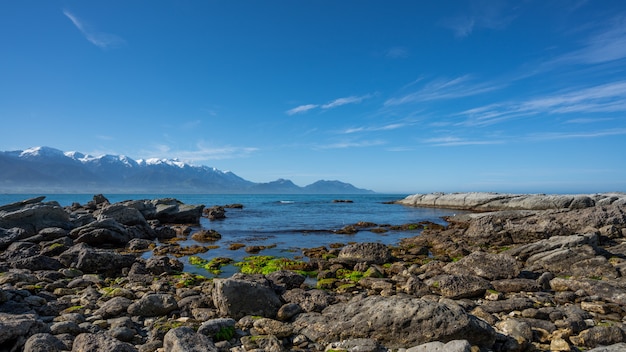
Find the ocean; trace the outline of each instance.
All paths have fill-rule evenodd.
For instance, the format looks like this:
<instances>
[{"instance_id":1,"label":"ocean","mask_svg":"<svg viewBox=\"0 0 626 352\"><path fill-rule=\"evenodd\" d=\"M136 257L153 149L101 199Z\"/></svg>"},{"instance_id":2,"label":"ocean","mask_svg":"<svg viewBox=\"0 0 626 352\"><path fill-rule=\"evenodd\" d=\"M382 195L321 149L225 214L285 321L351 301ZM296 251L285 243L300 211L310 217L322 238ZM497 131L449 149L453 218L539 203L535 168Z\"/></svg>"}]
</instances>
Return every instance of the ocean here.
<instances>
[{"instance_id":1,"label":"ocean","mask_svg":"<svg viewBox=\"0 0 626 352\"><path fill-rule=\"evenodd\" d=\"M398 225L428 221L445 224L442 218L460 212L456 210L407 207L402 205L384 203L404 198L406 194L328 195L243 195L153 194L104 194L111 203L127 200L167 198L175 198L187 204L203 204L207 207L239 203L243 205L242 209L226 209L226 219L212 221L203 217L199 226L193 230L211 229L220 233L223 238L213 243L204 243L200 245L215 245L219 247L197 255L202 258L209 260L216 257L226 257L238 261L249 255L244 249L230 250L229 246L234 243L242 243L248 246L253 245L274 247L262 251L258 254L293 258L302 254L302 249L329 245L333 243L376 242L393 245L398 244L401 239L418 235L418 231L390 231L381 234L368 231L360 231L353 235L334 234L333 231L361 221L383 224ZM64 207L76 202L84 205L94 197L90 194L47 194L45 201L56 201ZM35 197L40 195L12 194L0 194L0 205ZM185 271L207 276L212 276L203 269L190 265L187 257L179 258L185 265ZM226 266L221 276L229 276L238 270L235 266ZM181 247L199 243L190 239L180 242ZM335 200L349 200L353 202L332 202ZM151 251L144 256L150 257Z\"/></svg>"}]
</instances>

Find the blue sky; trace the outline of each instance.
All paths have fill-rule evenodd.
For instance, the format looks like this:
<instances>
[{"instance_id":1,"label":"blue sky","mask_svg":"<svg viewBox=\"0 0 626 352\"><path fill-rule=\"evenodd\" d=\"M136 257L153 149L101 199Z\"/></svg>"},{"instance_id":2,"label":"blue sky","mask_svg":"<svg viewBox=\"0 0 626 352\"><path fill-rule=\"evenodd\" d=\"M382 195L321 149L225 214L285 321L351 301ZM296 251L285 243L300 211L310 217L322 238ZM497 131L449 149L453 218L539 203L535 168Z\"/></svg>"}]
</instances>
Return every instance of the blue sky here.
<instances>
[{"instance_id":1,"label":"blue sky","mask_svg":"<svg viewBox=\"0 0 626 352\"><path fill-rule=\"evenodd\" d=\"M337 179L380 192L402 193L480 191L548 193L626 191L626 1L366 1L42 1L0 1L0 117L2 122L0 150L17 150L41 145L92 154L120 154L135 158L172 158L231 171L251 181L264 182L286 177L302 187L319 179Z\"/></svg>"}]
</instances>

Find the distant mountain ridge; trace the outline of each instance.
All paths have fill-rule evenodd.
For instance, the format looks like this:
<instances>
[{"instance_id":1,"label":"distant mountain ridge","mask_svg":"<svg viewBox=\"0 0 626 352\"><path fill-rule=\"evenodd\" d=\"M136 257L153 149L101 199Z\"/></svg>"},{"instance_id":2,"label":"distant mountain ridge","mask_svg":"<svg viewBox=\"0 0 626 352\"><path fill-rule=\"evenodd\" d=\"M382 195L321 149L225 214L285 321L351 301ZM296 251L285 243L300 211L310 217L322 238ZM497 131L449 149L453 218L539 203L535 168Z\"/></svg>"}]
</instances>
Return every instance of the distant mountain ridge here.
<instances>
[{"instance_id":1,"label":"distant mountain ridge","mask_svg":"<svg viewBox=\"0 0 626 352\"><path fill-rule=\"evenodd\" d=\"M280 179L266 183L257 183L246 180L229 171L224 171L205 166L194 166L175 159L144 159L134 160L122 155L105 155L96 157L78 152L66 152L50 147L36 147L23 150L0 152L0 193L99 193L103 192L132 193L206 193L313 194L355 194L374 193L373 191L357 188L346 182L321 180L303 187L297 186L291 180Z\"/></svg>"}]
</instances>

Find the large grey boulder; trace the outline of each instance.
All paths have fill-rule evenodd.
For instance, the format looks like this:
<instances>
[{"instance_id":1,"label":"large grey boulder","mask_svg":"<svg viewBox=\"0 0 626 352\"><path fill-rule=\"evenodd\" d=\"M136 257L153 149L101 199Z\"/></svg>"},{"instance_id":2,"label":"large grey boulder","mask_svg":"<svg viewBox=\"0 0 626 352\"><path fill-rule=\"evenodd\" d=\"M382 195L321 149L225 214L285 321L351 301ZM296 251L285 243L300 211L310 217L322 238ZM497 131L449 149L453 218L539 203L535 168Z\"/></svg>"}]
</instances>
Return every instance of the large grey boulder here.
<instances>
[{"instance_id":1,"label":"large grey boulder","mask_svg":"<svg viewBox=\"0 0 626 352\"><path fill-rule=\"evenodd\" d=\"M211 339L201 333L197 333L192 329L188 327L180 327L178 328L172 329L167 332L163 340L163 350L169 352L216 352L218 351Z\"/></svg>"},{"instance_id":2,"label":"large grey boulder","mask_svg":"<svg viewBox=\"0 0 626 352\"><path fill-rule=\"evenodd\" d=\"M388 262L391 258L391 253L389 249L386 245L379 243L357 243L348 245L342 248L338 255L338 260L349 263L353 265L357 263L364 262L368 264L383 264Z\"/></svg>"},{"instance_id":3,"label":"large grey boulder","mask_svg":"<svg viewBox=\"0 0 626 352\"><path fill-rule=\"evenodd\" d=\"M100 247L124 247L132 238L125 226L112 219L104 219L89 223L89 224L76 228L70 232L71 237L74 238L76 243L86 243L91 246Z\"/></svg>"},{"instance_id":4,"label":"large grey boulder","mask_svg":"<svg viewBox=\"0 0 626 352\"><path fill-rule=\"evenodd\" d=\"M458 275L475 275L489 280L508 279L516 277L520 272L520 268L515 258L507 254L495 254L479 251L470 254L462 258L458 261L446 265L443 269L446 273Z\"/></svg>"},{"instance_id":5,"label":"large grey boulder","mask_svg":"<svg viewBox=\"0 0 626 352\"><path fill-rule=\"evenodd\" d=\"M83 333L78 335L75 339L72 348L72 352L83 352L87 351L92 352L138 352L137 348L130 344L119 340L104 333L103 331L99 333Z\"/></svg>"},{"instance_id":6,"label":"large grey boulder","mask_svg":"<svg viewBox=\"0 0 626 352\"><path fill-rule=\"evenodd\" d=\"M371 296L366 298L357 297L346 303L340 303L330 306L320 313L303 313L296 318L293 324L294 330L306 336L312 341L324 345L345 339L374 338L388 348L405 348L433 341L445 342L460 339L468 339L471 344L488 348L492 346L495 340L495 330L485 322L467 313L459 306L450 301L436 302L404 296Z\"/></svg>"},{"instance_id":7,"label":"large grey boulder","mask_svg":"<svg viewBox=\"0 0 626 352\"><path fill-rule=\"evenodd\" d=\"M94 248L84 243L78 243L58 256L59 261L66 266L78 269L85 273L89 273L116 274L120 273L123 268L131 267L135 260L135 255L120 254L112 250Z\"/></svg>"},{"instance_id":8,"label":"large grey boulder","mask_svg":"<svg viewBox=\"0 0 626 352\"><path fill-rule=\"evenodd\" d=\"M186 223L193 224L198 224L203 213L204 205L187 205L175 199L169 198L159 199L152 201L156 208L155 218L164 223L171 223L182 224Z\"/></svg>"},{"instance_id":9,"label":"large grey boulder","mask_svg":"<svg viewBox=\"0 0 626 352\"><path fill-rule=\"evenodd\" d=\"M426 283L435 289L438 293L444 297L452 299L470 298L483 296L488 289L494 289L490 282L480 277L472 275L439 275L425 281Z\"/></svg>"},{"instance_id":10,"label":"large grey boulder","mask_svg":"<svg viewBox=\"0 0 626 352\"><path fill-rule=\"evenodd\" d=\"M156 294L147 294L143 296L137 301L128 306L127 312L131 315L136 316L149 317L165 315L179 308L176 300L171 294L154 293Z\"/></svg>"},{"instance_id":11,"label":"large grey boulder","mask_svg":"<svg viewBox=\"0 0 626 352\"><path fill-rule=\"evenodd\" d=\"M247 315L253 315L274 318L282 304L281 300L274 290L269 286L258 282L235 278L230 278L226 279L214 279L213 301L214 305L218 308L220 315L230 317L235 319L239 319Z\"/></svg>"},{"instance_id":12,"label":"large grey boulder","mask_svg":"<svg viewBox=\"0 0 626 352\"><path fill-rule=\"evenodd\" d=\"M137 209L126 205L121 203L118 203L104 207L100 211L96 218L97 220L112 219L121 224L130 226L137 225L148 225L148 224L142 213Z\"/></svg>"},{"instance_id":13,"label":"large grey boulder","mask_svg":"<svg viewBox=\"0 0 626 352\"><path fill-rule=\"evenodd\" d=\"M58 352L63 351L68 349L66 345L60 340L56 336L49 333L38 333L29 337L24 346L24 352Z\"/></svg>"},{"instance_id":14,"label":"large grey boulder","mask_svg":"<svg viewBox=\"0 0 626 352\"><path fill-rule=\"evenodd\" d=\"M45 203L41 202L45 197L41 197L0 206L0 228L8 229L15 228L22 228L25 232L24 236L32 236L44 228L53 227L59 227L65 229L71 229L73 226L70 221L69 216L57 202L49 202Z\"/></svg>"}]
</instances>

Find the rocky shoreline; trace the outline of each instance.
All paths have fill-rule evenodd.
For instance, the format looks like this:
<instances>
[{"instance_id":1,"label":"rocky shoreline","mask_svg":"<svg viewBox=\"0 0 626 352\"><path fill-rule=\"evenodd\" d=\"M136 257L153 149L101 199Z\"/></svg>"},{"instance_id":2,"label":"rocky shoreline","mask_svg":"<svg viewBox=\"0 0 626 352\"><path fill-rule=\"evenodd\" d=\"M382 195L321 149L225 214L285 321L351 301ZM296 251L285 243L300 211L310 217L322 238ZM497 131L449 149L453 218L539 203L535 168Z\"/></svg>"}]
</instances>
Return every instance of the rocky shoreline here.
<instances>
[{"instance_id":1,"label":"rocky shoreline","mask_svg":"<svg viewBox=\"0 0 626 352\"><path fill-rule=\"evenodd\" d=\"M140 200L111 204L100 194L87 204L67 207L38 198L0 206L0 351L289 351L583 351L626 351L626 240L626 195L620 193L596 195L506 195L487 193L414 195L398 202L409 206L433 206L481 211L447 218L448 226L427 223L406 225L422 229L421 235L405 239L398 247L366 242L307 249L301 262L274 262L278 269L262 274L237 274L229 278L209 279L183 272L183 263L167 251L172 239L188 237L203 214L204 205L185 205L174 199ZM355 231L380 229L378 224L360 223L352 226ZM154 251L148 260L141 256L147 251ZM314 275L315 283L311 284L305 275Z\"/></svg>"}]
</instances>

